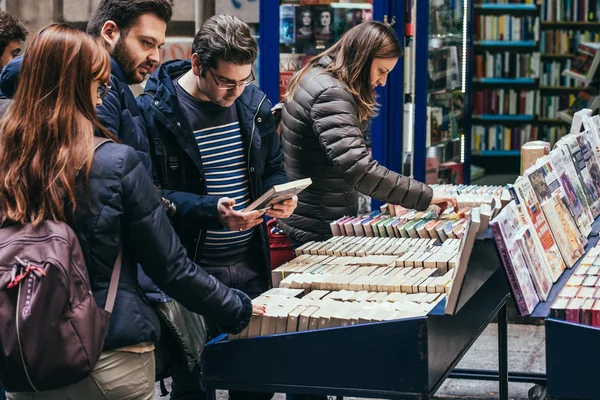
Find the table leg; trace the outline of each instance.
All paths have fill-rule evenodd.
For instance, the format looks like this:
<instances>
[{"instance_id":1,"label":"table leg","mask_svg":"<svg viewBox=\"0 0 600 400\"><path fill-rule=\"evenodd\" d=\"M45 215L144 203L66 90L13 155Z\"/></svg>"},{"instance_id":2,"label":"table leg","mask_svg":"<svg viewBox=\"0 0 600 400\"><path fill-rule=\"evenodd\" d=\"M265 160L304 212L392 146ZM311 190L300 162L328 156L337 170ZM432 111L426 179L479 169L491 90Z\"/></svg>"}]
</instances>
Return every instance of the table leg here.
<instances>
[{"instance_id":1,"label":"table leg","mask_svg":"<svg viewBox=\"0 0 600 400\"><path fill-rule=\"evenodd\" d=\"M498 314L498 349L499 371L499 396L500 400L508 400L508 336L507 313L506 304L503 305Z\"/></svg>"}]
</instances>

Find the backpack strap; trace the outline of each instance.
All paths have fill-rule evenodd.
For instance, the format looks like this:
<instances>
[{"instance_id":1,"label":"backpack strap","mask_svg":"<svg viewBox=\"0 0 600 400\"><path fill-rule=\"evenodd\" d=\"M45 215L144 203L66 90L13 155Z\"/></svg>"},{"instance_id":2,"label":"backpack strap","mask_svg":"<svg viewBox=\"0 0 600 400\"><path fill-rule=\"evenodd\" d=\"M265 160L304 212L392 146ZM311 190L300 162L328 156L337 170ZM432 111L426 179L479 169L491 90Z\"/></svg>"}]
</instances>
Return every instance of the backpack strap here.
<instances>
[{"instance_id":1,"label":"backpack strap","mask_svg":"<svg viewBox=\"0 0 600 400\"><path fill-rule=\"evenodd\" d=\"M114 306L122 264L122 253L123 255L122 247L120 246L118 255L113 268L107 296L106 303L104 308L107 312L112 313ZM110 142L113 142L113 140L108 138L98 137L94 136L94 151L96 151L103 145Z\"/></svg>"}]
</instances>

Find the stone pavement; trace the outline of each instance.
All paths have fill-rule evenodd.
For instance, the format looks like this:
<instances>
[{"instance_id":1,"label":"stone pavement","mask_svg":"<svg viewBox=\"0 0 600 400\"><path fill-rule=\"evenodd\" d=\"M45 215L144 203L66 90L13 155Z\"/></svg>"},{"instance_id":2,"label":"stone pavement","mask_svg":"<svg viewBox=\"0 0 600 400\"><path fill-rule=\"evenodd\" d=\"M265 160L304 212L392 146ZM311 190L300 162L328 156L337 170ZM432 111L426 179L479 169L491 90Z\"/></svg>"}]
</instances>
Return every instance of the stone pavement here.
<instances>
[{"instance_id":1,"label":"stone pavement","mask_svg":"<svg viewBox=\"0 0 600 400\"><path fill-rule=\"evenodd\" d=\"M543 326L509 324L509 371L545 372L545 335ZM449 379L442 386L438 392L436 398L442 400L463 400L498 399L498 384L494 382L470 381ZM497 329L496 324L491 324L480 337L462 360L458 367L463 368L497 370ZM509 398L517 400L528 400L528 390L534 385L528 384L509 383ZM226 392L218 392L218 400L227 400ZM273 400L285 400L285 394L276 394ZM158 385L156 399L159 400L160 391ZM350 398L344 398L345 400L358 399ZM169 388L170 382L166 382Z\"/></svg>"}]
</instances>

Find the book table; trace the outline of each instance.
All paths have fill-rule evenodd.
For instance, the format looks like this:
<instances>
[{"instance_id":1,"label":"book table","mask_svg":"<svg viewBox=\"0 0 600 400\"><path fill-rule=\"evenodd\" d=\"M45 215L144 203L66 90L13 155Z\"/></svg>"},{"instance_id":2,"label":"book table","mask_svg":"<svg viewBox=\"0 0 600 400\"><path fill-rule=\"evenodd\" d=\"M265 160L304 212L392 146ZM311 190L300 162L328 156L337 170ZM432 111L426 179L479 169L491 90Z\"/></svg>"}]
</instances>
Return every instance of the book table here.
<instances>
[{"instance_id":1,"label":"book table","mask_svg":"<svg viewBox=\"0 0 600 400\"><path fill-rule=\"evenodd\" d=\"M496 252L494 240L489 230L478 238L474 246L459 297L457 311L454 315L444 315L445 300L441 301L427 316L382 322L266 336L230 341L224 334L209 342L203 352L203 371L209 399L215 399L217 389L228 389L248 391L281 392L291 394L306 394L398 399L430 399L490 322L498 315L499 325L499 365L500 399L508 399L508 389L506 302L509 297L509 290L501 262ZM456 371L468 375L477 371Z\"/></svg>"},{"instance_id":2,"label":"book table","mask_svg":"<svg viewBox=\"0 0 600 400\"><path fill-rule=\"evenodd\" d=\"M573 274L580 263L579 261L572 269L565 271L559 280L554 286L546 302L539 305L535 310L533 316L546 319L545 325L546 335L546 359L547 395L549 399L600 399L600 384L598 380L600 369L598 362L600 358L600 328L578 324L550 318L550 308L556 299L559 293ZM594 223L586 247L586 253L599 243L600 217Z\"/></svg>"}]
</instances>

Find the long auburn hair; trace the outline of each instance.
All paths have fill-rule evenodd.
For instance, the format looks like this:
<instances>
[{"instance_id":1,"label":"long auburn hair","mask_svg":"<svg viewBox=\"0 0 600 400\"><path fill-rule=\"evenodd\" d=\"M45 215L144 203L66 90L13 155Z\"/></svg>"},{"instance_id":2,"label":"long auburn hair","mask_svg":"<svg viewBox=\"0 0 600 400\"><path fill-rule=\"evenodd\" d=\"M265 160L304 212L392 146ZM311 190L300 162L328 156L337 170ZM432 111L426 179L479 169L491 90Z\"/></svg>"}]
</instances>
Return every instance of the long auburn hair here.
<instances>
[{"instance_id":1,"label":"long auburn hair","mask_svg":"<svg viewBox=\"0 0 600 400\"><path fill-rule=\"evenodd\" d=\"M93 138L95 131L107 137L115 138L98 123L91 91L93 81L108 82L110 75L110 61L108 53L95 39L67 24L52 24L40 30L30 44L24 56L19 75L19 82L12 104L0 124L0 224L7 220L18 223L28 222L37 224L44 220L66 221L77 209L76 192L76 177L81 172L87 191L87 181L93 158L94 145Z\"/></svg>"},{"instance_id":2,"label":"long auburn hair","mask_svg":"<svg viewBox=\"0 0 600 400\"><path fill-rule=\"evenodd\" d=\"M399 58L403 54L401 45L392 27L380 22L373 21L359 24L345 33L340 40L327 50L312 58L290 81L285 97L286 102L291 100L296 89L306 74L313 68L318 65L322 57L329 56L333 61L325 68L324 73L330 73L343 83L356 100L358 109L358 116L361 123L378 114L377 93L371 88L370 73L372 61L376 58Z\"/></svg>"}]
</instances>

